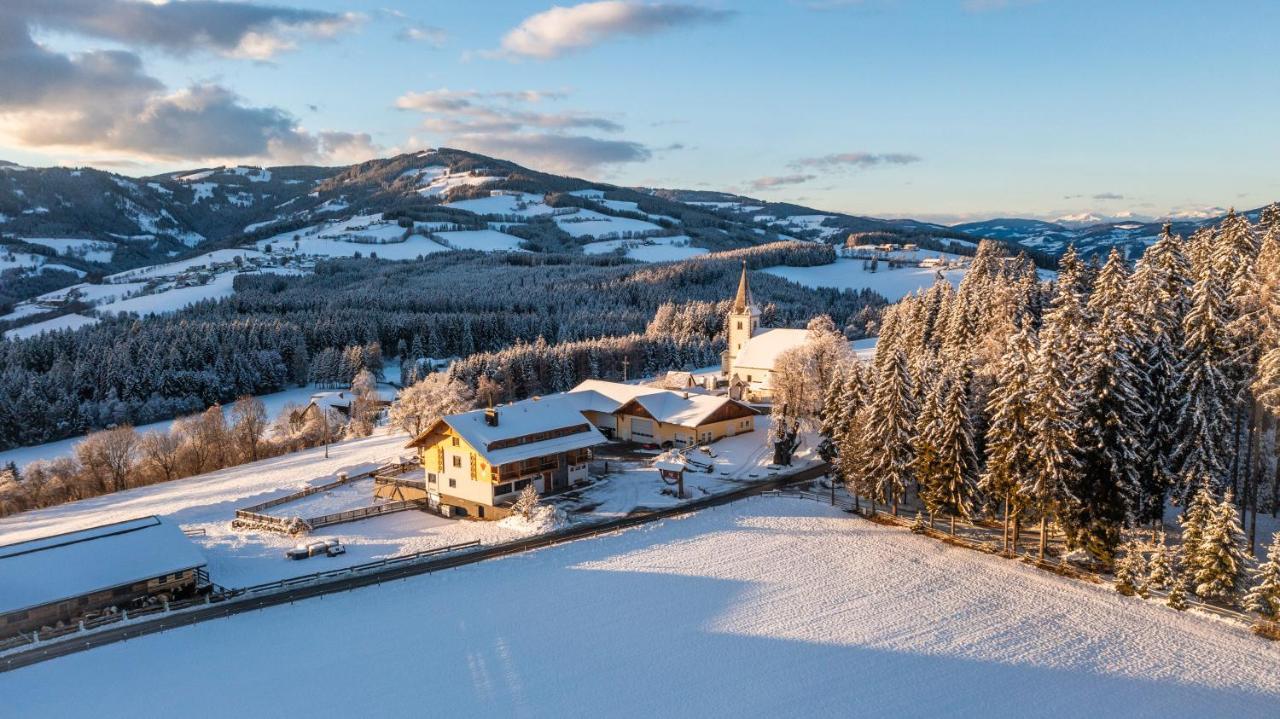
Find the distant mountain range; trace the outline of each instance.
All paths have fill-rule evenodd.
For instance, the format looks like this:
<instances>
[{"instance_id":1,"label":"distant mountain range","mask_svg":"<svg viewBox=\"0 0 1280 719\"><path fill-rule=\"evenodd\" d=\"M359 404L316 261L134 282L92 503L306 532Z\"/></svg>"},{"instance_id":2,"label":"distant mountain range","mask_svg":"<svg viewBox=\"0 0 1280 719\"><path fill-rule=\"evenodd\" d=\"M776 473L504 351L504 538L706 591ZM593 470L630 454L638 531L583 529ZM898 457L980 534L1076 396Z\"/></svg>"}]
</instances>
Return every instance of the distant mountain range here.
<instances>
[{"instance_id":1,"label":"distant mountain range","mask_svg":"<svg viewBox=\"0 0 1280 719\"><path fill-rule=\"evenodd\" d=\"M533 228L518 234L534 247L567 252L593 238L564 230L565 226L521 216L506 218L441 205L490 196L495 191L541 196L551 208L577 207L612 216L657 222L671 234L687 235L692 246L720 250L789 238L842 243L851 232L900 237L929 249L971 252L975 240L989 237L1029 251L1044 265L1073 242L1085 254L1103 253L1117 245L1132 256L1160 233L1161 223L1127 221L1092 224L1021 219L999 219L949 226L907 219L879 219L709 191L624 187L539 172L504 160L448 148L373 160L345 167L215 167L134 178L90 168L29 168L0 160L0 242L5 248L0 267L10 278L59 270L79 277L94 276L313 227L319 222L383 213L387 220L439 220L470 228L485 228L496 219L520 220ZM1188 233L1217 217L1175 222L1176 232Z\"/></svg>"}]
</instances>

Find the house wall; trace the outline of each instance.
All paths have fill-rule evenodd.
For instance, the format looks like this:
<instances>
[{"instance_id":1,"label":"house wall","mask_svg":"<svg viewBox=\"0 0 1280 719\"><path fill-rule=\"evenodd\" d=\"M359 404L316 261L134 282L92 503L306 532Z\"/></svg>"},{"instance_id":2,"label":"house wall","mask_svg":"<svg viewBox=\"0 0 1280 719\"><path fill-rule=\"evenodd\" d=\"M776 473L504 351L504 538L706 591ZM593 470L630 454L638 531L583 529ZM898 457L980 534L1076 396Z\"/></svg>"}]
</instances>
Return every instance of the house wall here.
<instances>
[{"instance_id":1,"label":"house wall","mask_svg":"<svg viewBox=\"0 0 1280 719\"><path fill-rule=\"evenodd\" d=\"M654 439L632 435L632 415L619 415L618 420L618 437L626 441L661 444L668 442L677 445L691 443L701 444L718 440L727 437L754 431L754 417L749 417L725 420L694 427L652 421ZM639 420L647 420L642 417L633 417Z\"/></svg>"}]
</instances>

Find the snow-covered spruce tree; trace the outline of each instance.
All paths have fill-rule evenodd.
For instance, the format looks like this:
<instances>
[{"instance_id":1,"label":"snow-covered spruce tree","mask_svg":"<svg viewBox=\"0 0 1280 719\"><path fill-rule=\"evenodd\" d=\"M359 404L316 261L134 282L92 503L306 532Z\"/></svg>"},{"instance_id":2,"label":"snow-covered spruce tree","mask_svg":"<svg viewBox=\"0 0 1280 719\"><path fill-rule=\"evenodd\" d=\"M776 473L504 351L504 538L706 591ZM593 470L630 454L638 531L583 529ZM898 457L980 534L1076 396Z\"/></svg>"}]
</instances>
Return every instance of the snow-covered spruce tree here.
<instances>
[{"instance_id":1,"label":"snow-covered spruce tree","mask_svg":"<svg viewBox=\"0 0 1280 719\"><path fill-rule=\"evenodd\" d=\"M1188 607L1187 597L1185 585L1186 581L1182 574L1178 573L1173 577L1166 601L1167 606L1178 611L1185 611Z\"/></svg>"},{"instance_id":2,"label":"snow-covered spruce tree","mask_svg":"<svg viewBox=\"0 0 1280 719\"><path fill-rule=\"evenodd\" d=\"M1257 612L1265 617L1273 620L1280 616L1280 532L1273 536L1272 543L1268 550L1267 559L1252 571L1252 584L1243 602L1245 609Z\"/></svg>"},{"instance_id":3,"label":"snow-covered spruce tree","mask_svg":"<svg viewBox=\"0 0 1280 719\"><path fill-rule=\"evenodd\" d=\"M1252 389L1261 404L1274 415L1280 414L1280 223L1268 228L1264 236L1258 260L1258 280L1259 290L1258 303L1261 308L1259 342L1260 360L1257 369L1257 375Z\"/></svg>"},{"instance_id":4,"label":"snow-covered spruce tree","mask_svg":"<svg viewBox=\"0 0 1280 719\"><path fill-rule=\"evenodd\" d=\"M876 385L869 405L868 422L863 428L864 436L861 443L866 455L866 473L872 484L872 499L892 504L895 510L898 501L911 479L913 455L912 439L916 410L913 382L908 370L906 354L900 349L894 349L876 379Z\"/></svg>"},{"instance_id":5,"label":"snow-covered spruce tree","mask_svg":"<svg viewBox=\"0 0 1280 719\"><path fill-rule=\"evenodd\" d=\"M1032 381L1031 423L1036 471L1023 478L1020 492L1041 516L1039 557L1044 557L1047 544L1048 518L1071 510L1078 500L1072 493L1080 468L1078 451L1080 393L1077 379L1084 371L1082 354L1087 319L1081 287L1083 268L1070 250L1066 257L1068 271L1060 274L1051 309L1044 318Z\"/></svg>"},{"instance_id":6,"label":"snow-covered spruce tree","mask_svg":"<svg viewBox=\"0 0 1280 719\"><path fill-rule=\"evenodd\" d=\"M1245 586L1248 560L1244 547L1244 539L1233 498L1229 491L1223 501L1219 503L1210 516L1200 543L1198 554L1198 567L1194 579L1196 596L1233 603Z\"/></svg>"},{"instance_id":7,"label":"snow-covered spruce tree","mask_svg":"<svg viewBox=\"0 0 1280 719\"><path fill-rule=\"evenodd\" d=\"M1106 566L1111 564L1124 527L1131 523L1141 494L1138 475L1142 436L1148 408L1138 392L1139 374L1133 363L1135 328L1126 294L1127 270L1119 253L1114 249L1099 276L1089 304L1089 316L1095 319L1095 329L1084 336L1086 354L1082 365L1081 424L1078 436L1081 470L1072 476L1071 493L1078 500L1060 515L1069 548L1083 550Z\"/></svg>"},{"instance_id":8,"label":"snow-covered spruce tree","mask_svg":"<svg viewBox=\"0 0 1280 719\"><path fill-rule=\"evenodd\" d=\"M1147 574L1144 582L1149 589L1168 589L1172 582L1174 570L1172 553L1161 536L1156 550L1153 553L1147 565Z\"/></svg>"},{"instance_id":9,"label":"snow-covered spruce tree","mask_svg":"<svg viewBox=\"0 0 1280 719\"><path fill-rule=\"evenodd\" d=\"M1203 480L1179 519L1181 530L1179 557L1183 573L1188 578L1194 578L1201 565L1201 546L1205 532L1213 514L1215 505L1207 480Z\"/></svg>"},{"instance_id":10,"label":"snow-covered spruce tree","mask_svg":"<svg viewBox=\"0 0 1280 719\"><path fill-rule=\"evenodd\" d=\"M1245 466L1245 448L1251 440L1259 418L1255 410L1251 388L1259 357L1262 308L1259 303L1260 287L1257 263L1260 246L1256 234L1247 219L1232 209L1220 225L1212 257L1214 272L1225 278L1226 298L1225 338L1228 356L1224 364L1224 373L1229 384L1229 396L1223 400L1231 417L1230 433L1226 440L1228 483L1247 508L1251 502L1252 496L1250 483L1241 486L1241 477L1248 477L1250 468Z\"/></svg>"},{"instance_id":11,"label":"snow-covered spruce tree","mask_svg":"<svg viewBox=\"0 0 1280 719\"><path fill-rule=\"evenodd\" d=\"M1117 592L1126 596L1132 596L1139 593L1144 584L1147 568L1141 549L1137 544L1131 542L1126 545L1124 554L1116 564L1114 585Z\"/></svg>"},{"instance_id":12,"label":"snow-covered spruce tree","mask_svg":"<svg viewBox=\"0 0 1280 719\"><path fill-rule=\"evenodd\" d=\"M1209 478L1215 493L1223 486L1228 449L1227 434L1231 425L1228 409L1233 400L1227 373L1230 356L1225 323L1228 316L1224 279L1215 272L1208 272L1196 282L1192 295L1192 304L1184 322L1184 360L1179 369L1179 381L1175 389L1179 404L1174 432L1175 442L1172 460L1178 474L1185 478ZM1196 487L1184 483L1180 490L1180 500L1186 502Z\"/></svg>"},{"instance_id":13,"label":"snow-covered spruce tree","mask_svg":"<svg viewBox=\"0 0 1280 719\"><path fill-rule=\"evenodd\" d=\"M920 366L920 374L918 406L912 438L913 455L912 468L918 495L923 501L930 514L931 525L938 509L931 500L934 491L941 480L940 476L943 471L939 442L942 396L947 390L946 386L951 378L947 376L937 376L931 363Z\"/></svg>"},{"instance_id":14,"label":"snow-covered spruce tree","mask_svg":"<svg viewBox=\"0 0 1280 719\"><path fill-rule=\"evenodd\" d=\"M1170 226L1166 224L1159 240L1147 249L1131 278L1129 294L1134 299L1137 349L1134 359L1143 376L1142 395L1147 398L1149 410L1141 440L1146 450L1139 455L1139 479L1142 491L1138 522L1158 523L1162 519L1167 495L1177 482L1171 463L1177 446L1174 441L1179 403L1175 394L1183 352L1183 324L1188 308L1192 283L1190 266L1184 254L1182 240L1172 234Z\"/></svg>"},{"instance_id":15,"label":"snow-covered spruce tree","mask_svg":"<svg viewBox=\"0 0 1280 719\"><path fill-rule=\"evenodd\" d=\"M527 520L531 520L540 504L540 497L532 483L524 487L513 504L511 511Z\"/></svg>"},{"instance_id":16,"label":"snow-covered spruce tree","mask_svg":"<svg viewBox=\"0 0 1280 719\"><path fill-rule=\"evenodd\" d=\"M971 516L976 492L977 458L974 450L967 377L955 375L952 369L939 385L937 416L928 431L932 438L930 443L937 456L936 468L928 485L923 492L923 498L930 512L945 511L950 514L950 531L954 536L956 516L967 518Z\"/></svg>"},{"instance_id":17,"label":"snow-covered spruce tree","mask_svg":"<svg viewBox=\"0 0 1280 719\"><path fill-rule=\"evenodd\" d=\"M1007 550L1011 543L1010 513L1017 514L1024 500L1018 492L1024 479L1036 470L1036 455L1033 448L1034 436L1032 424L1034 395L1032 389L1033 364L1036 351L1036 336L1029 317L1024 319L1021 328L1007 340L1005 352L999 361L997 380L988 400L989 423L986 438L986 467L979 481L979 489L988 495L999 498L1003 504L1004 542Z\"/></svg>"}]
</instances>

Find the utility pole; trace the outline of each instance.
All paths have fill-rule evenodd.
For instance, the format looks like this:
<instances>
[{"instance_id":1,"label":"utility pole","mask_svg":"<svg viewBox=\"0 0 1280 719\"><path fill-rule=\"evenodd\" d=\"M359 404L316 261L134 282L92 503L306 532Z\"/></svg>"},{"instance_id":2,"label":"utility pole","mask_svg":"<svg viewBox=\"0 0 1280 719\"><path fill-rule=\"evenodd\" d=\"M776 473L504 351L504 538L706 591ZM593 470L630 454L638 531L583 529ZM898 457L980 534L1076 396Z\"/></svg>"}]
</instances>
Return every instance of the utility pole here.
<instances>
[{"instance_id":1,"label":"utility pole","mask_svg":"<svg viewBox=\"0 0 1280 719\"><path fill-rule=\"evenodd\" d=\"M622 360L623 372L623 381L626 382L628 378L629 357L625 356Z\"/></svg>"}]
</instances>

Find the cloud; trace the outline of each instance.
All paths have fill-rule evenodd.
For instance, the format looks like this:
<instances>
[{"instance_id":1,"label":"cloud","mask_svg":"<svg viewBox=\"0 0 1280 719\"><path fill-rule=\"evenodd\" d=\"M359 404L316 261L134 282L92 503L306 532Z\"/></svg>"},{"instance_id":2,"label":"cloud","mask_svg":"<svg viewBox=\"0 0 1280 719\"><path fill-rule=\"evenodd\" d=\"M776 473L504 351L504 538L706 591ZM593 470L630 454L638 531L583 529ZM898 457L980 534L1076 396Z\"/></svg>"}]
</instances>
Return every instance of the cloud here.
<instances>
[{"instance_id":1,"label":"cloud","mask_svg":"<svg viewBox=\"0 0 1280 719\"><path fill-rule=\"evenodd\" d=\"M203 49L231 54L268 55L279 46L253 45L284 25L322 34L333 30L343 19L330 14L229 2L175 2L160 6L114 0L92 3L81 0L10 0L0 12L0 136L19 146L52 148L109 157L124 153L159 160L238 159L322 160L326 145L323 138L301 129L291 115L276 107L252 107L230 89L214 83L200 83L174 91L146 72L140 56L130 49L95 50L62 54L33 41L31 27L47 28L180 54Z\"/></svg>"},{"instance_id":2,"label":"cloud","mask_svg":"<svg viewBox=\"0 0 1280 719\"><path fill-rule=\"evenodd\" d=\"M1091 195L1077 194L1063 196L1063 199L1067 200L1088 198L1101 201L1109 201L1122 200L1126 199L1126 195L1110 192L1104 192Z\"/></svg>"},{"instance_id":3,"label":"cloud","mask_svg":"<svg viewBox=\"0 0 1280 719\"><path fill-rule=\"evenodd\" d=\"M913 154L903 153L889 153L847 152L799 159L789 165L795 169L811 168L822 171L834 171L846 168L864 169L882 165L903 165L919 162L921 158Z\"/></svg>"},{"instance_id":4,"label":"cloud","mask_svg":"<svg viewBox=\"0 0 1280 719\"><path fill-rule=\"evenodd\" d=\"M645 3L626 0L605 0L566 7L557 6L527 18L502 38L499 56L549 59L596 45L618 36L641 36L686 26L723 22L735 14L731 11L707 8L683 3Z\"/></svg>"},{"instance_id":5,"label":"cloud","mask_svg":"<svg viewBox=\"0 0 1280 719\"><path fill-rule=\"evenodd\" d=\"M774 189L781 187L800 184L816 179L817 175L807 174L792 174L794 175L776 176L768 176L759 178L754 180L749 183L750 189L758 191Z\"/></svg>"},{"instance_id":6,"label":"cloud","mask_svg":"<svg viewBox=\"0 0 1280 719\"><path fill-rule=\"evenodd\" d=\"M417 25L410 25L402 28L395 37L403 41L427 44L434 48L443 47L449 37L444 29L435 26Z\"/></svg>"},{"instance_id":7,"label":"cloud","mask_svg":"<svg viewBox=\"0 0 1280 719\"><path fill-rule=\"evenodd\" d=\"M210 0L193 0L159 3L124 0L6 0L9 8L0 12L8 21L117 42L128 46L153 48L178 55L204 50L235 57L266 59L282 51L295 48L298 37L330 38L360 23L363 17L353 13L342 14L242 2L217 2Z\"/></svg>"},{"instance_id":8,"label":"cloud","mask_svg":"<svg viewBox=\"0 0 1280 719\"><path fill-rule=\"evenodd\" d=\"M445 138L444 144L511 159L543 169L566 173L593 172L605 165L649 160L654 152L642 144L625 140L602 139L582 134L587 131L618 133L624 129L617 121L593 114L570 111L545 111L534 107L563 99L568 95L562 91L531 90L488 92L442 89L405 93L395 103L397 108L424 114L423 128Z\"/></svg>"},{"instance_id":9,"label":"cloud","mask_svg":"<svg viewBox=\"0 0 1280 719\"><path fill-rule=\"evenodd\" d=\"M623 140L606 140L587 136L540 133L496 133L492 134L463 134L450 139L451 145L488 155L507 158L541 169L568 174L589 173L607 165L644 161L651 158L652 152L642 144Z\"/></svg>"}]
</instances>

